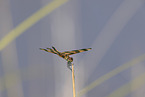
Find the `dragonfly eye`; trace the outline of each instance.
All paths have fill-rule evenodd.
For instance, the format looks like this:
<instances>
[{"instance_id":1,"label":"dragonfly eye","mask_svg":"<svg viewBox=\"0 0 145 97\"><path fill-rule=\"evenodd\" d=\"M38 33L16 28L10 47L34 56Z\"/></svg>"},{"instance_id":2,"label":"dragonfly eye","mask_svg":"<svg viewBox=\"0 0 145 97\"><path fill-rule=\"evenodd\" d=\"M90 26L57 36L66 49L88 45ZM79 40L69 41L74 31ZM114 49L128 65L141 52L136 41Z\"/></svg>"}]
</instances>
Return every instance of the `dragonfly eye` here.
<instances>
[{"instance_id":1,"label":"dragonfly eye","mask_svg":"<svg viewBox=\"0 0 145 97\"><path fill-rule=\"evenodd\" d=\"M73 59L71 56L69 59L72 63Z\"/></svg>"}]
</instances>

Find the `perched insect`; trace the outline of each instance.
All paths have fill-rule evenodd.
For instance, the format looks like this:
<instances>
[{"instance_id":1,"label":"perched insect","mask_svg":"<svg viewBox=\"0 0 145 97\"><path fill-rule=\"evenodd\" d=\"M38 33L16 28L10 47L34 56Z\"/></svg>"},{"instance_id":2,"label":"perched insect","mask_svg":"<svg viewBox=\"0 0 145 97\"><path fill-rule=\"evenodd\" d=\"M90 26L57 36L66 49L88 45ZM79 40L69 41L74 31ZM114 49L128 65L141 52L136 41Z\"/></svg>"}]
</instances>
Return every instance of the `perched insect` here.
<instances>
[{"instance_id":1,"label":"perched insect","mask_svg":"<svg viewBox=\"0 0 145 97\"><path fill-rule=\"evenodd\" d=\"M43 51L49 52L55 54L56 54L61 57L65 59L67 62L67 66L71 71L71 62L73 62L73 58L68 55L70 55L82 52L87 51L92 49L90 48L84 49L74 50L70 51L60 52L54 47L52 45L52 49L50 48L45 48L47 49L40 48L40 50L45 50Z\"/></svg>"}]
</instances>

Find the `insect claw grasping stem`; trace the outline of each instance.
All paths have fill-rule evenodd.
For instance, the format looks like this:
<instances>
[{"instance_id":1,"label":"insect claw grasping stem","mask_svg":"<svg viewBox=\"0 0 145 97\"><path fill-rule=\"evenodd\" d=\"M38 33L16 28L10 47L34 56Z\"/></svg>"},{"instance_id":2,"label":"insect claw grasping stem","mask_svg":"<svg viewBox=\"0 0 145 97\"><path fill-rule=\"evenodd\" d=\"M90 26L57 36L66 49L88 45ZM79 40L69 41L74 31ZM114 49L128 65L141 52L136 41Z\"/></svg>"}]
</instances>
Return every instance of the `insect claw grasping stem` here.
<instances>
[{"instance_id":1,"label":"insect claw grasping stem","mask_svg":"<svg viewBox=\"0 0 145 97\"><path fill-rule=\"evenodd\" d=\"M69 68L72 72L72 67L71 69L72 64L69 60L67 63L68 70Z\"/></svg>"}]
</instances>

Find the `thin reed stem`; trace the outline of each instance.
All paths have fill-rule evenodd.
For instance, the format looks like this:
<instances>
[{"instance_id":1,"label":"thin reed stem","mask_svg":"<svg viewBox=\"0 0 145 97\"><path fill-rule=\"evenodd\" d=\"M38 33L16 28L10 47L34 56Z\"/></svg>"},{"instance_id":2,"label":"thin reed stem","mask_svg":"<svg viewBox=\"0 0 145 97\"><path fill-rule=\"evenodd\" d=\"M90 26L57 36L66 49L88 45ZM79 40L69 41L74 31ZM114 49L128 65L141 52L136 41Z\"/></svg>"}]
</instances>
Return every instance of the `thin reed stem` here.
<instances>
[{"instance_id":1,"label":"thin reed stem","mask_svg":"<svg viewBox=\"0 0 145 97\"><path fill-rule=\"evenodd\" d=\"M74 67L72 63L72 78L73 90L73 97L76 97L75 88L75 80L74 71Z\"/></svg>"}]
</instances>

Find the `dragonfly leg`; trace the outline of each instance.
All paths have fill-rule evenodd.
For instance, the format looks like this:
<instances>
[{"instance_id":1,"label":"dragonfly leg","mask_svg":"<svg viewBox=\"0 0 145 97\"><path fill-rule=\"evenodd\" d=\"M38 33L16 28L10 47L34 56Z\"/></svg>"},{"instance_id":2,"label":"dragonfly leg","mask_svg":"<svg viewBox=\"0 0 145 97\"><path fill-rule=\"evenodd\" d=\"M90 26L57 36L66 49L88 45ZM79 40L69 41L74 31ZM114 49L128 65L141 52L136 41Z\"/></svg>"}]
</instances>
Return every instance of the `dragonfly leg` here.
<instances>
[{"instance_id":1,"label":"dragonfly leg","mask_svg":"<svg viewBox=\"0 0 145 97\"><path fill-rule=\"evenodd\" d=\"M71 69L72 63L69 61L67 62L67 66L72 72L72 67Z\"/></svg>"},{"instance_id":2,"label":"dragonfly leg","mask_svg":"<svg viewBox=\"0 0 145 97\"><path fill-rule=\"evenodd\" d=\"M72 73L72 67L71 69L72 64L69 60L67 63L67 67L71 70ZM74 78L75 80L75 76L74 74Z\"/></svg>"}]
</instances>

